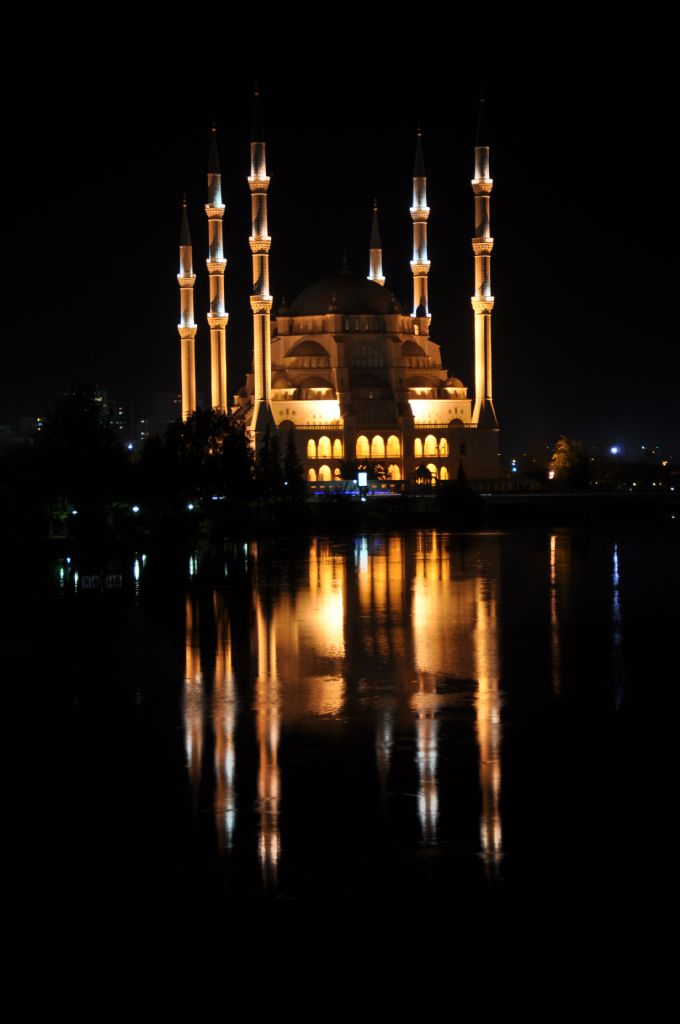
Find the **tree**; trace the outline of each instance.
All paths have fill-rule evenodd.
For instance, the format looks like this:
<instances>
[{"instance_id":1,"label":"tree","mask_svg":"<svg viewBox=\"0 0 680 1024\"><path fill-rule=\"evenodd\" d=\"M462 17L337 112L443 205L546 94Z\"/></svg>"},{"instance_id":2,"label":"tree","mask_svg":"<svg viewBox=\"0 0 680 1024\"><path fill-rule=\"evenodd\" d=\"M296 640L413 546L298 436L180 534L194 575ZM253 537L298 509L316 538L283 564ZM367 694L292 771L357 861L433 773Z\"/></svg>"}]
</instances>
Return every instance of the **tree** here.
<instances>
[{"instance_id":1,"label":"tree","mask_svg":"<svg viewBox=\"0 0 680 1024\"><path fill-rule=\"evenodd\" d=\"M586 487L588 480L588 464L587 453L583 442L561 435L556 442L554 452L550 461L550 469L554 474L554 479L564 486L571 487Z\"/></svg>"},{"instance_id":2,"label":"tree","mask_svg":"<svg viewBox=\"0 0 680 1024\"><path fill-rule=\"evenodd\" d=\"M284 478L281 463L280 443L276 426L272 430L268 423L256 459L256 473L258 493L264 497L280 497L283 491Z\"/></svg>"},{"instance_id":3,"label":"tree","mask_svg":"<svg viewBox=\"0 0 680 1024\"><path fill-rule=\"evenodd\" d=\"M304 496L307 490L303 466L299 459L294 429L289 429L284 453L283 472L287 497L292 500L298 499Z\"/></svg>"},{"instance_id":4,"label":"tree","mask_svg":"<svg viewBox=\"0 0 680 1024\"><path fill-rule=\"evenodd\" d=\"M254 468L252 451L241 422L217 410L198 410L184 421L177 421L169 426L163 438L150 438L145 445L139 464L139 483L146 498L158 506L178 506L193 498L211 499L215 496L224 497L236 503L246 500L252 494Z\"/></svg>"}]
</instances>

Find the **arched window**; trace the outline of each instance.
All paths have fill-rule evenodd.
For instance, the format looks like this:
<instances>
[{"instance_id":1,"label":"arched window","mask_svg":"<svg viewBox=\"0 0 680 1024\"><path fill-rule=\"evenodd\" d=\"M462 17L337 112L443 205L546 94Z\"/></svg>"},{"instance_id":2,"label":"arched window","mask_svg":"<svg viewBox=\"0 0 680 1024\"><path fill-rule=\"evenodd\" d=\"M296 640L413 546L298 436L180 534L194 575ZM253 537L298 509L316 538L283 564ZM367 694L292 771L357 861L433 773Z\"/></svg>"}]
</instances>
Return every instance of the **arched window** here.
<instances>
[{"instance_id":1,"label":"arched window","mask_svg":"<svg viewBox=\"0 0 680 1024\"><path fill-rule=\"evenodd\" d=\"M423 454L423 449L422 440L419 438L415 438L414 445L414 454L415 458L422 458Z\"/></svg>"},{"instance_id":2,"label":"arched window","mask_svg":"<svg viewBox=\"0 0 680 1024\"><path fill-rule=\"evenodd\" d=\"M438 452L437 443L436 438L432 435L427 435L425 439L423 452L424 456L437 456Z\"/></svg>"},{"instance_id":3,"label":"arched window","mask_svg":"<svg viewBox=\"0 0 680 1024\"><path fill-rule=\"evenodd\" d=\"M446 438L441 438L439 445L439 455L442 457L448 457L449 453L449 449L448 442Z\"/></svg>"},{"instance_id":4,"label":"arched window","mask_svg":"<svg viewBox=\"0 0 680 1024\"><path fill-rule=\"evenodd\" d=\"M343 448L342 441L338 438L336 438L333 443L333 458L339 460L343 459Z\"/></svg>"},{"instance_id":5,"label":"arched window","mask_svg":"<svg viewBox=\"0 0 680 1024\"><path fill-rule=\"evenodd\" d=\"M399 466L392 464L388 467L388 477L393 480L400 480L401 476Z\"/></svg>"},{"instance_id":6,"label":"arched window","mask_svg":"<svg viewBox=\"0 0 680 1024\"><path fill-rule=\"evenodd\" d=\"M319 481L330 481L332 477L331 476L331 471L329 465L324 465L320 467L318 477Z\"/></svg>"},{"instance_id":7,"label":"arched window","mask_svg":"<svg viewBox=\"0 0 680 1024\"><path fill-rule=\"evenodd\" d=\"M450 479L449 478L449 474L448 469L444 466L442 466L440 472L440 478L442 481Z\"/></svg>"},{"instance_id":8,"label":"arched window","mask_svg":"<svg viewBox=\"0 0 680 1024\"><path fill-rule=\"evenodd\" d=\"M314 468L310 468L308 472L308 481L311 482L316 482L317 476L316 477L316 472Z\"/></svg>"},{"instance_id":9,"label":"arched window","mask_svg":"<svg viewBox=\"0 0 680 1024\"><path fill-rule=\"evenodd\" d=\"M341 479L341 471L339 467L335 467L334 472L334 477L337 481Z\"/></svg>"},{"instance_id":10,"label":"arched window","mask_svg":"<svg viewBox=\"0 0 680 1024\"><path fill-rule=\"evenodd\" d=\"M427 468L430 472L433 481L437 479L438 471L436 465L432 464L427 464Z\"/></svg>"},{"instance_id":11,"label":"arched window","mask_svg":"<svg viewBox=\"0 0 680 1024\"><path fill-rule=\"evenodd\" d=\"M356 459L364 459L369 457L370 453L368 438L362 435L357 438L356 445Z\"/></svg>"},{"instance_id":12,"label":"arched window","mask_svg":"<svg viewBox=\"0 0 680 1024\"><path fill-rule=\"evenodd\" d=\"M307 459L316 459L316 444L314 439L309 439L307 445Z\"/></svg>"},{"instance_id":13,"label":"arched window","mask_svg":"<svg viewBox=\"0 0 680 1024\"><path fill-rule=\"evenodd\" d=\"M384 439L380 436L377 435L373 437L371 444L371 458L375 459L377 458L385 458L385 446Z\"/></svg>"},{"instance_id":14,"label":"arched window","mask_svg":"<svg viewBox=\"0 0 680 1024\"><path fill-rule=\"evenodd\" d=\"M326 436L322 436L318 442L318 448L317 450L318 458L331 458L331 443L330 438Z\"/></svg>"},{"instance_id":15,"label":"arched window","mask_svg":"<svg viewBox=\"0 0 680 1024\"><path fill-rule=\"evenodd\" d=\"M400 441L394 434L388 437L386 453L388 457L400 457L401 452L400 449Z\"/></svg>"}]
</instances>

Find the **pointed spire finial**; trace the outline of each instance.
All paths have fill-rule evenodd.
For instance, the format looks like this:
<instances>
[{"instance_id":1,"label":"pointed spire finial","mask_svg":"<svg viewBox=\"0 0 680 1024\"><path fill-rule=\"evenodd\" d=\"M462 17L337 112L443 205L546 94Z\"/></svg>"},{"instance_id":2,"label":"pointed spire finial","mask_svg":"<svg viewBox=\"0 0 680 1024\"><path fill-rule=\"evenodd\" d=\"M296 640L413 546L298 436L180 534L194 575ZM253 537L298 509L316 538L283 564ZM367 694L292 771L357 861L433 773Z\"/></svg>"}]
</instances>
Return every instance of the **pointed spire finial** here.
<instances>
[{"instance_id":1,"label":"pointed spire finial","mask_svg":"<svg viewBox=\"0 0 680 1024\"><path fill-rule=\"evenodd\" d=\"M183 195L180 240L180 246L191 246L192 242L189 227L187 211L187 199L186 193Z\"/></svg>"},{"instance_id":2,"label":"pointed spire finial","mask_svg":"<svg viewBox=\"0 0 680 1024\"><path fill-rule=\"evenodd\" d=\"M254 88L253 116L251 142L264 142L264 131L262 119L260 96L260 87L258 82L256 82Z\"/></svg>"},{"instance_id":3,"label":"pointed spire finial","mask_svg":"<svg viewBox=\"0 0 680 1024\"><path fill-rule=\"evenodd\" d=\"M477 126L475 142L476 147L488 145L487 130L487 123L485 104L485 98L482 89L480 91Z\"/></svg>"},{"instance_id":4,"label":"pointed spire finial","mask_svg":"<svg viewBox=\"0 0 680 1024\"><path fill-rule=\"evenodd\" d=\"M220 174L220 168L217 147L216 134L217 128L215 119L213 116L211 132L211 137L208 162L208 174Z\"/></svg>"},{"instance_id":5,"label":"pointed spire finial","mask_svg":"<svg viewBox=\"0 0 680 1024\"><path fill-rule=\"evenodd\" d=\"M377 198L374 198L373 205L372 227L370 241L370 249L382 249L381 238L380 238L378 218L378 209Z\"/></svg>"},{"instance_id":6,"label":"pointed spire finial","mask_svg":"<svg viewBox=\"0 0 680 1024\"><path fill-rule=\"evenodd\" d=\"M426 175L423 152L422 145L422 129L419 121L417 131L417 140L414 170L414 177L424 178Z\"/></svg>"}]
</instances>

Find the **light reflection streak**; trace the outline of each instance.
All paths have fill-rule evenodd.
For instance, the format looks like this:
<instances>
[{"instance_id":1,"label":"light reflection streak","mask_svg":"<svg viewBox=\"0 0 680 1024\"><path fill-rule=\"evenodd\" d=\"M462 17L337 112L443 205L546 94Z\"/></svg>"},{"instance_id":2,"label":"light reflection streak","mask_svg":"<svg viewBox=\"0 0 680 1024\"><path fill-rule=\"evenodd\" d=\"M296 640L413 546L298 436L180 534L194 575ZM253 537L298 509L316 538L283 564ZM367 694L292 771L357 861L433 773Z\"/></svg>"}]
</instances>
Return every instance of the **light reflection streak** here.
<instances>
[{"instance_id":1,"label":"light reflection streak","mask_svg":"<svg viewBox=\"0 0 680 1024\"><path fill-rule=\"evenodd\" d=\"M560 676L560 643L558 609L557 576L557 535L553 534L550 538L550 642L551 664L551 677L553 691L558 697L561 689Z\"/></svg>"},{"instance_id":2,"label":"light reflection streak","mask_svg":"<svg viewBox=\"0 0 680 1024\"><path fill-rule=\"evenodd\" d=\"M499 680L498 624L497 616L496 579L491 578L487 581L475 580L476 600L476 619L473 632L473 642L477 676L476 713L476 729L479 753L479 775L482 806L480 821L480 837L481 851L487 878L497 879L503 854L502 845L502 822L500 808L501 780L501 706Z\"/></svg>"},{"instance_id":3,"label":"light reflection streak","mask_svg":"<svg viewBox=\"0 0 680 1024\"><path fill-rule=\"evenodd\" d=\"M277 653L271 611L264 608L259 593L256 597L257 653L258 669L254 707L259 758L257 790L258 794L257 808L259 817L258 850L265 889L276 887L280 848L279 809L280 801L280 774L278 756L281 716L281 700L277 669Z\"/></svg>"},{"instance_id":4,"label":"light reflection streak","mask_svg":"<svg viewBox=\"0 0 680 1024\"><path fill-rule=\"evenodd\" d=\"M185 661L183 711L185 738L186 762L195 797L197 797L201 779L204 735L204 691L200 657L200 643L198 608L192 595L187 594L185 600Z\"/></svg>"},{"instance_id":5,"label":"light reflection streak","mask_svg":"<svg viewBox=\"0 0 680 1024\"><path fill-rule=\"evenodd\" d=\"M622 639L622 621L620 599L620 584L618 544L614 542L612 554L612 659L613 676L616 685L615 704L618 711L621 707L624 699L625 679Z\"/></svg>"},{"instance_id":6,"label":"light reflection streak","mask_svg":"<svg viewBox=\"0 0 680 1024\"><path fill-rule=\"evenodd\" d=\"M223 594L215 589L213 598L216 632L216 646L214 671L213 712L215 784L214 806L219 853L223 854L232 847L237 811L235 783L236 765L235 731L238 712L238 701L232 665L231 636Z\"/></svg>"}]
</instances>

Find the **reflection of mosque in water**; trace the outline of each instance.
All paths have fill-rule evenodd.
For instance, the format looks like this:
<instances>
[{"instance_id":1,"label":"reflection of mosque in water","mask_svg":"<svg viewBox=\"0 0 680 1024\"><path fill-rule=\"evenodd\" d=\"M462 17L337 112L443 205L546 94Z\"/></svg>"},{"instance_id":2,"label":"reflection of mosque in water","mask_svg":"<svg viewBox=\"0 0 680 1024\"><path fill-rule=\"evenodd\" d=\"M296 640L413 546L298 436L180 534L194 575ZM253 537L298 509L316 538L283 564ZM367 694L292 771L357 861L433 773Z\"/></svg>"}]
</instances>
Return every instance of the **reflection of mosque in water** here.
<instances>
[{"instance_id":1,"label":"reflection of mosque in water","mask_svg":"<svg viewBox=\"0 0 680 1024\"><path fill-rule=\"evenodd\" d=\"M230 849L238 832L236 787L239 782L237 715L251 692L258 757L255 801L260 862L265 883L275 882L281 851L282 786L279 746L286 729L313 733L324 725L342 732L348 717L369 715L374 724L377 783L384 797L388 789L396 750L408 742L417 783L415 810L423 844L436 846L440 829L442 774L439 762L442 732L449 718L465 706L469 743L476 743L479 785L479 848L487 873L496 874L502 855L500 799L501 773L498 601L499 557L498 538L486 537L462 544L431 531L408 535L360 537L351 545L335 548L331 541L311 541L307 578L286 586L263 576L266 559L260 559L255 544L250 552L254 573L251 643L254 681L238 679L232 668L232 631L229 608L221 592L215 591L210 612L214 652L214 672L201 670L196 598L187 597L184 711L187 764L194 791L199 786L204 765L204 730L211 727L214 752L214 808L220 852ZM203 676L212 675L212 693L207 695Z\"/></svg>"}]
</instances>

